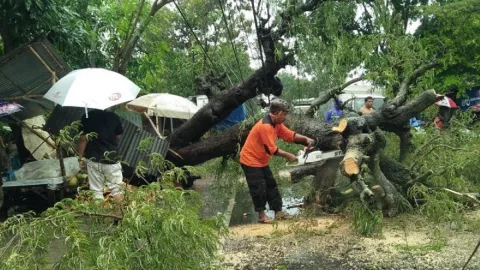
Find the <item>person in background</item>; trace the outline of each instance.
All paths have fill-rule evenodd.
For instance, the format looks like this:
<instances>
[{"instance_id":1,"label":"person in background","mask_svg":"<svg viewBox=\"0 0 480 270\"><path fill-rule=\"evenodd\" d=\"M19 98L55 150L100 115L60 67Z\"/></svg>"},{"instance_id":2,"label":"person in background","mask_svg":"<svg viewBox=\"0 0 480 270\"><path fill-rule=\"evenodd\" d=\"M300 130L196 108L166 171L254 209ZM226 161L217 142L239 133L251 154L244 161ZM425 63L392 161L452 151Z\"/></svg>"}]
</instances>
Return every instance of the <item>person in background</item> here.
<instances>
[{"instance_id":1,"label":"person in background","mask_svg":"<svg viewBox=\"0 0 480 270\"><path fill-rule=\"evenodd\" d=\"M375 110L373 107L373 102L374 100L372 96L369 96L364 99L364 106L360 109L360 113L363 115L364 114L370 114L376 111Z\"/></svg>"},{"instance_id":2,"label":"person in background","mask_svg":"<svg viewBox=\"0 0 480 270\"><path fill-rule=\"evenodd\" d=\"M343 110L338 106L340 105L341 107L342 102L339 98L336 102L336 100L333 100L333 104L334 108L327 111L327 112L325 115L325 122L332 123L338 122L341 117L343 117Z\"/></svg>"},{"instance_id":3,"label":"person in background","mask_svg":"<svg viewBox=\"0 0 480 270\"><path fill-rule=\"evenodd\" d=\"M409 119L409 122L411 127L420 127L423 123L423 122L420 118L419 116L415 116L413 117L411 117L413 118Z\"/></svg>"},{"instance_id":4,"label":"person in background","mask_svg":"<svg viewBox=\"0 0 480 270\"><path fill-rule=\"evenodd\" d=\"M296 159L295 155L280 149L276 145L276 141L278 137L290 143L300 143L309 146L313 146L315 142L310 138L296 133L286 127L283 123L286 119L287 114L291 111L292 107L286 101L277 98L270 101L269 111L264 118L258 121L251 130L240 153L240 162L243 169L256 212L258 212L258 222L263 223L269 223L272 221L265 213L267 201L270 209L275 211L275 219L284 219L289 217L282 210L283 204L281 196L275 179L269 167L269 162L273 156L279 156L284 158L293 163Z\"/></svg>"},{"instance_id":5,"label":"person in background","mask_svg":"<svg viewBox=\"0 0 480 270\"><path fill-rule=\"evenodd\" d=\"M440 114L437 114L434 118L433 122L434 122L435 127L442 131L444 128L444 121Z\"/></svg>"},{"instance_id":6,"label":"person in background","mask_svg":"<svg viewBox=\"0 0 480 270\"><path fill-rule=\"evenodd\" d=\"M118 203L123 203L123 186L124 188L122 169L117 152L118 150L118 142L123 131L120 119L115 113L108 111L94 110L88 113L88 119L85 114L81 120L81 129L82 133L78 147L78 152L81 165L85 163L88 175L89 188L93 191L95 199L104 199L103 193L105 184L110 189L111 195ZM94 133L97 135L87 141L86 134Z\"/></svg>"}]
</instances>

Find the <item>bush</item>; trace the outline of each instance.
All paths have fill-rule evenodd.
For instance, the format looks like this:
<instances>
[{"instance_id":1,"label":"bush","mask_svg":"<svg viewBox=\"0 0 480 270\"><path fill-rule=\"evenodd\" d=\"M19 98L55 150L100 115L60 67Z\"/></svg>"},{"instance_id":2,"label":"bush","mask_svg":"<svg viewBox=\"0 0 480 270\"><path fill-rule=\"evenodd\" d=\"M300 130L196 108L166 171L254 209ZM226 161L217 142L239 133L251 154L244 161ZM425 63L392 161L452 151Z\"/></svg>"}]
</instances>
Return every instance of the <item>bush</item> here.
<instances>
[{"instance_id":1,"label":"bush","mask_svg":"<svg viewBox=\"0 0 480 270\"><path fill-rule=\"evenodd\" d=\"M90 195L83 192L78 200L67 199L58 203L37 218L31 214L19 215L10 218L0 226L0 239L3 247L0 252L0 269L45 269L49 263L49 248L53 240L60 239L65 243L64 255L57 261L52 261L57 269L206 269L215 258L219 237L227 231L222 217L203 219L199 217L200 197L196 192L170 189L162 190L158 183L125 192L128 205L124 211L122 219L114 226L111 212L117 207L112 203L99 203L89 200Z\"/></svg>"},{"instance_id":2,"label":"bush","mask_svg":"<svg viewBox=\"0 0 480 270\"><path fill-rule=\"evenodd\" d=\"M185 180L185 171L174 166L157 154L151 154L146 161L138 164L136 172L140 174L150 167L156 168L161 174L158 182L135 189L126 189L122 208L111 200L101 201L93 201L91 191L81 192L76 199L66 199L57 203L38 217L33 212L11 217L0 225L0 269L47 269L52 267L59 269L207 269L215 262L220 237L228 232L222 215L211 218L200 218L199 213L202 202L198 193L174 188L172 183ZM57 141L67 146L72 146L79 135L71 136L78 127L76 123L62 132ZM147 149L149 140L140 143L139 150ZM53 254L51 246L56 245L55 249L58 254Z\"/></svg>"}]
</instances>

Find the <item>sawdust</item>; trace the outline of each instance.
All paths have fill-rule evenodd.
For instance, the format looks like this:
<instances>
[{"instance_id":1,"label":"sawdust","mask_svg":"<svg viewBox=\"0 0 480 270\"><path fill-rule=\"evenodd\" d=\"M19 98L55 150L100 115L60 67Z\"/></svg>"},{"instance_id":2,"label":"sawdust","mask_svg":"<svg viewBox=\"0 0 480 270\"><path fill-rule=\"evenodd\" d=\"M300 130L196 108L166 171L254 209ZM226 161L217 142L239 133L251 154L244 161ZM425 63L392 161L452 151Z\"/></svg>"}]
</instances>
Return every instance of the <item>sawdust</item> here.
<instances>
[{"instance_id":1,"label":"sawdust","mask_svg":"<svg viewBox=\"0 0 480 270\"><path fill-rule=\"evenodd\" d=\"M222 252L224 260L223 265L224 269L295 269L427 269L460 269L467 259L478 241L478 234L473 232L458 230L443 230L443 238L439 238L432 226L420 226L411 222L396 223L387 221L381 236L373 238L363 237L354 232L351 226L351 221L338 216L326 216L317 218L289 221L282 221L276 224L256 224L232 227L230 237L225 241ZM472 260L468 269L480 269L480 253L478 258Z\"/></svg>"},{"instance_id":2,"label":"sawdust","mask_svg":"<svg viewBox=\"0 0 480 270\"><path fill-rule=\"evenodd\" d=\"M275 222L271 224L252 224L240 226L231 227L230 231L233 236L240 237L267 237L273 233L280 234L287 234L301 231L301 230L314 232L315 231L321 232L329 229L333 225L338 223L341 219L333 217L327 218L299 219L295 220Z\"/></svg>"}]
</instances>

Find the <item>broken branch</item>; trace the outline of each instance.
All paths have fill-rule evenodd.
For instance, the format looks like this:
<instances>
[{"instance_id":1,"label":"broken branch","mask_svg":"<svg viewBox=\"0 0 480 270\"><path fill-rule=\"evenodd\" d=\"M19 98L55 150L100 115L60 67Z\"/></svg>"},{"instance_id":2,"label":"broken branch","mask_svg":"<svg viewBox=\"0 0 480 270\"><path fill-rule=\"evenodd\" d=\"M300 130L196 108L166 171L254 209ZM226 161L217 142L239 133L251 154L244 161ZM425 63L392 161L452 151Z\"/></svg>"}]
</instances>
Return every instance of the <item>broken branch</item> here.
<instances>
[{"instance_id":1,"label":"broken branch","mask_svg":"<svg viewBox=\"0 0 480 270\"><path fill-rule=\"evenodd\" d=\"M312 102L309 109L307 110L306 115L313 117L314 113L314 112L318 107L319 106L327 102L336 95L339 95L344 89L350 85L362 80L366 77L363 75L359 77L351 80L341 85L331 88L324 92L324 94L320 96Z\"/></svg>"}]
</instances>

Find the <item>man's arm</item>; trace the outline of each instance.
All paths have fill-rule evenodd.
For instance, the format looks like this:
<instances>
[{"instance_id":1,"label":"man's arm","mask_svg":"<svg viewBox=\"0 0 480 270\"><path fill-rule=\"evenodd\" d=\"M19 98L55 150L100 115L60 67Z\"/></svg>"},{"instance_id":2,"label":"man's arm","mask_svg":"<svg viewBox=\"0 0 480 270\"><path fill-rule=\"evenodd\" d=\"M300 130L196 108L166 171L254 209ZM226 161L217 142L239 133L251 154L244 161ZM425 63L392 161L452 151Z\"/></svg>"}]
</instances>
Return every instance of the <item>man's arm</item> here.
<instances>
[{"instance_id":1,"label":"man's arm","mask_svg":"<svg viewBox=\"0 0 480 270\"><path fill-rule=\"evenodd\" d=\"M294 142L298 144L302 144L309 147L314 146L315 142L316 141L312 139L303 135L296 133L295 134Z\"/></svg>"},{"instance_id":2,"label":"man's arm","mask_svg":"<svg viewBox=\"0 0 480 270\"><path fill-rule=\"evenodd\" d=\"M83 158L84 156L85 151L87 144L87 137L84 135L83 134L80 138L80 140L78 146L78 154L80 158Z\"/></svg>"},{"instance_id":3,"label":"man's arm","mask_svg":"<svg viewBox=\"0 0 480 270\"><path fill-rule=\"evenodd\" d=\"M290 162L292 162L296 161L296 156L290 153L285 151L278 148L276 155L282 157L286 159Z\"/></svg>"}]
</instances>

